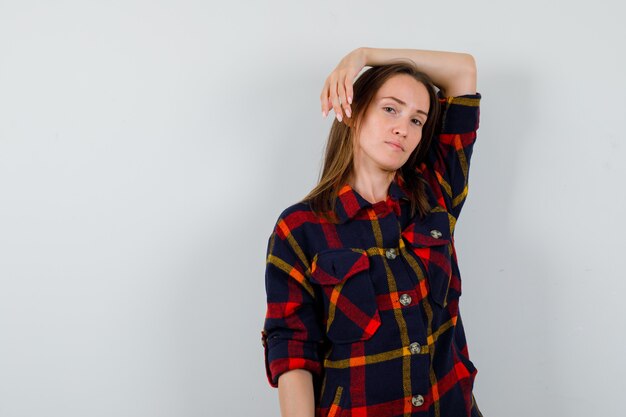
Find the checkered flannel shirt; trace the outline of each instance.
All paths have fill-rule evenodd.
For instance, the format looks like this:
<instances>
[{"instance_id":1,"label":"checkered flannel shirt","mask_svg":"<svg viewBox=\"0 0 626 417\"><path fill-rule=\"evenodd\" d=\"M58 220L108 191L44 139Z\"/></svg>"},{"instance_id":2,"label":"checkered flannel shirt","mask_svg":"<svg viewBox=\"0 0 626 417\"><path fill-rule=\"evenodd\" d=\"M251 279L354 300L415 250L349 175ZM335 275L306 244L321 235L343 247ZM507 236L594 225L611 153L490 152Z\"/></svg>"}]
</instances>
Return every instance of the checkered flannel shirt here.
<instances>
[{"instance_id":1,"label":"checkered flannel shirt","mask_svg":"<svg viewBox=\"0 0 626 417\"><path fill-rule=\"evenodd\" d=\"M457 97L441 98L442 117L427 160L415 169L428 181L427 194L433 210L423 219L408 216L409 206L404 181L398 172L390 185L386 200L371 204L346 183L340 190L335 210L341 223L335 225L315 216L306 203L293 204L282 212L268 241L265 279L267 298L267 310L262 335L268 384L277 388L280 374L293 369L306 369L313 374L316 417L383 417L434 416L439 417L482 416L472 392L477 369L470 359L459 308L461 280L454 243L455 225L467 196L469 166L478 127L480 93Z\"/></svg>"}]
</instances>

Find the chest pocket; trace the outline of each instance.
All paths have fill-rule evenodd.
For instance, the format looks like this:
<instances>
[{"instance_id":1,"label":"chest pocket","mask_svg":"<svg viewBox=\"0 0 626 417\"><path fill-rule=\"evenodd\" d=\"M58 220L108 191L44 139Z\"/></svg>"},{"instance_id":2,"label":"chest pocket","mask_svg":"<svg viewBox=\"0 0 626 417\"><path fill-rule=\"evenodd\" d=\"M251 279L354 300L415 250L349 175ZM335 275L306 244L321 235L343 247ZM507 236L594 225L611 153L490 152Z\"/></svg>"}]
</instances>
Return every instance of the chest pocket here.
<instances>
[{"instance_id":1,"label":"chest pocket","mask_svg":"<svg viewBox=\"0 0 626 417\"><path fill-rule=\"evenodd\" d=\"M367 254L363 249L343 248L323 250L316 254L311 263L311 280L314 284L319 285L323 293L324 315L327 336L333 343L347 343L370 339L381 324L373 283L370 276L370 262Z\"/></svg>"},{"instance_id":2,"label":"chest pocket","mask_svg":"<svg viewBox=\"0 0 626 417\"><path fill-rule=\"evenodd\" d=\"M402 232L402 236L408 244L408 248L418 257L426 268L426 273L429 286L429 294L432 300L441 307L446 307L452 274L452 261L451 257L452 243L448 213L443 211L430 212L423 220L418 217Z\"/></svg>"}]
</instances>

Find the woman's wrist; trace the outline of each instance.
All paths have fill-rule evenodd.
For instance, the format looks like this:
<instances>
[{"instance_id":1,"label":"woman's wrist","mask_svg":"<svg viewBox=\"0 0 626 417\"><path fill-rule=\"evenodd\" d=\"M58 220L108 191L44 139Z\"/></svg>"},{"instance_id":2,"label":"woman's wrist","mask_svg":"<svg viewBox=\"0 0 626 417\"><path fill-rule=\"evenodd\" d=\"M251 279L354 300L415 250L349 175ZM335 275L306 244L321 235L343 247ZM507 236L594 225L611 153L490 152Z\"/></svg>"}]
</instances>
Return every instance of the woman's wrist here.
<instances>
[{"instance_id":1,"label":"woman's wrist","mask_svg":"<svg viewBox=\"0 0 626 417\"><path fill-rule=\"evenodd\" d=\"M389 60L385 60L384 54L380 53L384 51L384 48L361 47L358 49L361 56L366 66L384 65L390 62Z\"/></svg>"}]
</instances>

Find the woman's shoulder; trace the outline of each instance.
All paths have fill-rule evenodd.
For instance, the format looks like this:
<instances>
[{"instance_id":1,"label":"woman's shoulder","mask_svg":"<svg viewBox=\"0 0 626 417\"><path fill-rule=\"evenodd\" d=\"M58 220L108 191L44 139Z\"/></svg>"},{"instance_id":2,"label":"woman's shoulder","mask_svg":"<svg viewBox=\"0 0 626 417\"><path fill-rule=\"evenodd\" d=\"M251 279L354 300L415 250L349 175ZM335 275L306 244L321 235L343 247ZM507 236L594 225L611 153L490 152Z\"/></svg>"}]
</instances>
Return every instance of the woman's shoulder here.
<instances>
[{"instance_id":1,"label":"woman's shoulder","mask_svg":"<svg viewBox=\"0 0 626 417\"><path fill-rule=\"evenodd\" d=\"M276 219L274 231L280 234L292 234L296 237L304 237L307 230L313 228L321 223L321 219L317 215L312 209L310 203L306 201L299 201L288 206L282 210Z\"/></svg>"},{"instance_id":2,"label":"woman's shoulder","mask_svg":"<svg viewBox=\"0 0 626 417\"><path fill-rule=\"evenodd\" d=\"M277 221L283 220L287 220L288 218L299 217L304 219L308 219L308 218L313 212L309 203L309 202L301 200L288 206L282 210L278 216Z\"/></svg>"},{"instance_id":3,"label":"woman's shoulder","mask_svg":"<svg viewBox=\"0 0 626 417\"><path fill-rule=\"evenodd\" d=\"M320 225L324 222L313 212L309 203L305 201L299 201L288 206L281 211L276 220L270 239L277 238L285 242L297 252L302 254L310 261L317 248L323 245L325 240L323 229Z\"/></svg>"}]
</instances>

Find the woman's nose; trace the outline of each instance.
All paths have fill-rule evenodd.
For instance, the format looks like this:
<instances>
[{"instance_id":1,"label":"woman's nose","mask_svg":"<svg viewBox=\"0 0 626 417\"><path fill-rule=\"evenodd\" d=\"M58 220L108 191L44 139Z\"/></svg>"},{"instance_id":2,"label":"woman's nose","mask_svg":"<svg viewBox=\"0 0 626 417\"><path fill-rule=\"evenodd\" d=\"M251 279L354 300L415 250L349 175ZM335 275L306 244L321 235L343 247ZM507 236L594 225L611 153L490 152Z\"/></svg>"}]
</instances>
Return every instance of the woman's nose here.
<instances>
[{"instance_id":1,"label":"woman's nose","mask_svg":"<svg viewBox=\"0 0 626 417\"><path fill-rule=\"evenodd\" d=\"M394 132L395 134L399 134L403 136L406 136L408 129L408 121L404 120L399 120L394 128Z\"/></svg>"}]
</instances>

